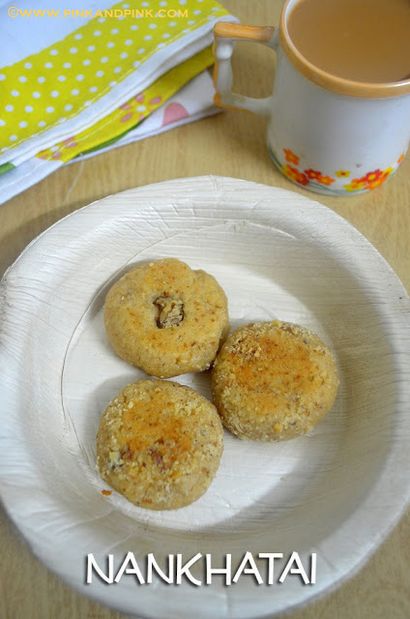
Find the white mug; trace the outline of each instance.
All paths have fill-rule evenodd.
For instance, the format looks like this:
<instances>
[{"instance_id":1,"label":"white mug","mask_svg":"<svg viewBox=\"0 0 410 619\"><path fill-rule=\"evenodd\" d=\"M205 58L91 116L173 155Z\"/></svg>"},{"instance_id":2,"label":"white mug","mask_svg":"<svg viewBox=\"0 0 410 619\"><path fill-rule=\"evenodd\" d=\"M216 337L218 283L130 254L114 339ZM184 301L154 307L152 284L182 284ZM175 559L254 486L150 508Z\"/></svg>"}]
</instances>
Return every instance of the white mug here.
<instances>
[{"instance_id":1,"label":"white mug","mask_svg":"<svg viewBox=\"0 0 410 619\"><path fill-rule=\"evenodd\" d=\"M392 83L368 83L356 82L327 73L310 63L298 50L290 39L287 24L290 12L298 0L287 0L283 8L279 28L250 26L220 22L214 27L216 61L214 78L216 90L215 101L216 105L245 109L268 116L267 143L272 160L286 177L299 185L316 192L337 195L353 195L374 189L391 177L403 160L410 141L410 79ZM277 62L273 95L261 100L231 93L232 79L231 59L235 39L260 42L277 51Z\"/></svg>"}]
</instances>

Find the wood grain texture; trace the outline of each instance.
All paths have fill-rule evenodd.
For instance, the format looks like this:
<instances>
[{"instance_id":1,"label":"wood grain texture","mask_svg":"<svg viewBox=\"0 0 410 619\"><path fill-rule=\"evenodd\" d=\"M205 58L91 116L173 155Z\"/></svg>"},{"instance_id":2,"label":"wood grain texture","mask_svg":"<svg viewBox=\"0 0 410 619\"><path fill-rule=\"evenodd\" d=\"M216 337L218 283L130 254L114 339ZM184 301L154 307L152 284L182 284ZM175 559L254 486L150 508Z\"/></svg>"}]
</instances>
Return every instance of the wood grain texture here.
<instances>
[{"instance_id":1,"label":"wood grain texture","mask_svg":"<svg viewBox=\"0 0 410 619\"><path fill-rule=\"evenodd\" d=\"M124 189L170 178L207 174L215 174L243 178L290 189L314 198L309 192L296 188L280 175L270 162L265 146L265 120L243 112L229 112L178 129L67 167L0 207L0 266L1 272L14 260L27 243L58 219L98 198ZM410 593L408 581L409 565L410 514L408 514L367 564L354 578L326 597L288 615L292 619L385 619L407 619L410 615ZM0 523L0 537L2 552L0 564L0 616L9 619L119 619L124 616L92 602L76 594L38 562L4 513ZM350 221L370 240L390 263L409 291L410 282L410 157L406 158L396 176L383 187L367 195L345 198L316 197L322 202ZM270 94L275 56L270 50L253 45L243 44L238 47L234 63L237 70L235 87L242 93L260 96ZM223 3L239 17L243 23L268 25L277 23L282 0L227 0Z\"/></svg>"}]
</instances>

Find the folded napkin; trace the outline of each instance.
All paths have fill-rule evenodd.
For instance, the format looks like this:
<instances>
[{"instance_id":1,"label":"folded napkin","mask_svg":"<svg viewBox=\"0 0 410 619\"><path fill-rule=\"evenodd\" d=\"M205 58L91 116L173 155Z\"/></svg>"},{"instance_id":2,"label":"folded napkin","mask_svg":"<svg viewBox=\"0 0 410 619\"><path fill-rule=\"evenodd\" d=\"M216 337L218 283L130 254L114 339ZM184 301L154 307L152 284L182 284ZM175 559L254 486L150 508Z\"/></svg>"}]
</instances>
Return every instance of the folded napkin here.
<instances>
[{"instance_id":1,"label":"folded napkin","mask_svg":"<svg viewBox=\"0 0 410 619\"><path fill-rule=\"evenodd\" d=\"M118 108L102 119L83 131L70 137L66 140L60 142L48 149L42 150L37 156L43 159L61 159L66 162L79 154L118 138L133 128L154 111L191 79L208 67L213 63L213 56L210 48L206 48L188 60L173 68L143 91L138 93Z\"/></svg>"},{"instance_id":2,"label":"folded napkin","mask_svg":"<svg viewBox=\"0 0 410 619\"><path fill-rule=\"evenodd\" d=\"M169 130L191 122L221 112L213 104L213 99L215 92L212 79L208 72L204 71L190 82L165 104L161 106L142 123L135 128L107 146L103 144L96 149L78 156L74 161L85 159L110 149L128 144Z\"/></svg>"},{"instance_id":3,"label":"folded napkin","mask_svg":"<svg viewBox=\"0 0 410 619\"><path fill-rule=\"evenodd\" d=\"M213 104L214 89L212 80L208 71L203 71L173 96L157 107L155 111L131 129L106 142L102 142L93 147L82 145L80 149L81 153L77 155L78 150L76 141L69 139L59 145L48 150L46 156L41 153L14 168L10 168L7 174L0 175L0 204L4 202L38 182L70 161L76 161L88 158L117 147L161 133L187 123L216 113L221 110L216 109ZM124 110L125 115L130 112Z\"/></svg>"},{"instance_id":4,"label":"folded napkin","mask_svg":"<svg viewBox=\"0 0 410 619\"><path fill-rule=\"evenodd\" d=\"M118 123L136 124L136 116L121 121L132 99L145 91L163 75L209 46L212 41L212 30L216 21L234 19L214 0L149 0L144 2L130 0L110 6L107 2L87 2L87 8L93 16L80 17L17 15L12 19L7 13L8 7L0 5L0 40L6 43L7 52L3 56L3 64L0 68L0 164L5 174L14 174L15 168L32 159L41 152L55 158L50 152L60 152L62 160L67 159L60 144L80 135L82 151L95 147L99 139L106 141L118 137ZM149 105L139 102L139 110L133 107L132 114L139 112L142 116L156 109L151 97ZM41 11L56 10L55 3L47 0L41 3ZM19 11L32 11L32 3L24 0L19 3ZM72 2L69 10L84 10L84 4ZM107 127L111 123L117 124L117 131ZM205 68L198 65L197 73Z\"/></svg>"}]
</instances>

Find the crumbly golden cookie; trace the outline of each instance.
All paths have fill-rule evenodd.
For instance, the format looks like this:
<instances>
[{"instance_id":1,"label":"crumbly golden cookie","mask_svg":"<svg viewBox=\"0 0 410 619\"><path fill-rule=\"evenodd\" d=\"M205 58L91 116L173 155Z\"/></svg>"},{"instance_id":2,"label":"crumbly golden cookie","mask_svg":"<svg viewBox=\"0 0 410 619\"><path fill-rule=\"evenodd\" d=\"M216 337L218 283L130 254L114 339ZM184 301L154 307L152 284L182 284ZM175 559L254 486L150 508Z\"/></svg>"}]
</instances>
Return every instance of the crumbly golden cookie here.
<instances>
[{"instance_id":1,"label":"crumbly golden cookie","mask_svg":"<svg viewBox=\"0 0 410 619\"><path fill-rule=\"evenodd\" d=\"M223 430L221 421L214 405L192 389L173 382L150 379L136 382L125 387L109 405L102 416L97 436L97 465L102 478L134 504L154 510L176 509L187 505L198 499L208 488L218 468L223 449Z\"/></svg>"},{"instance_id":2,"label":"crumbly golden cookie","mask_svg":"<svg viewBox=\"0 0 410 619\"><path fill-rule=\"evenodd\" d=\"M335 360L331 352L315 333L298 325L275 320L271 322L262 322L244 326L229 335L216 359L212 373L213 398L226 428L239 437L265 441L288 439L309 432L332 407L335 400L339 383Z\"/></svg>"},{"instance_id":3,"label":"crumbly golden cookie","mask_svg":"<svg viewBox=\"0 0 410 619\"><path fill-rule=\"evenodd\" d=\"M221 340L228 330L228 312L226 295L213 276L201 270L195 271L178 259L164 259L153 262L142 264L126 274L112 286L106 297L104 312L105 325L108 338L116 353L124 360L142 369L148 374L162 378L170 377L189 372L202 371L209 368L217 353Z\"/></svg>"}]
</instances>

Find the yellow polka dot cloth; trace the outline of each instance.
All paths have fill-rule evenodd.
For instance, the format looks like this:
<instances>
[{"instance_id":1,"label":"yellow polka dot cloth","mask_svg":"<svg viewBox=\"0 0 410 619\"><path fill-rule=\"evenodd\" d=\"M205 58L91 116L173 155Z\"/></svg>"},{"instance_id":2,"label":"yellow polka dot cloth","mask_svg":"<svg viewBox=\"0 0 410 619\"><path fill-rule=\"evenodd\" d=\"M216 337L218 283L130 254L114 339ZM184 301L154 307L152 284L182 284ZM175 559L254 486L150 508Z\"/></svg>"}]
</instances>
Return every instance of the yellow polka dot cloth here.
<instances>
[{"instance_id":1,"label":"yellow polka dot cloth","mask_svg":"<svg viewBox=\"0 0 410 619\"><path fill-rule=\"evenodd\" d=\"M59 160L66 162L80 154L118 137L134 127L166 101L185 84L196 75L214 63L212 51L209 47L168 72L144 91L137 94L113 112L84 131L58 143L50 148L42 150L37 156L42 159L49 160Z\"/></svg>"},{"instance_id":2,"label":"yellow polka dot cloth","mask_svg":"<svg viewBox=\"0 0 410 619\"><path fill-rule=\"evenodd\" d=\"M226 10L213 0L151 0L147 2L131 1L116 4L54 43L10 65L0 67L0 164L10 161L17 165L27 156L33 156L33 147L39 152L70 136L73 132L80 133L107 116L106 127L112 121L118 125L120 112L109 117L119 106L125 104L144 87L146 88L179 62L177 50L185 46L187 57L198 51L193 45L195 35L219 18L228 16ZM92 141L107 139L107 135L101 135L101 126L98 126ZM210 62L208 58L197 66L198 71ZM131 13L124 17L124 9ZM150 111L140 109L141 114ZM207 37L212 33L209 27ZM209 39L202 46L209 45ZM176 60L172 66L173 54ZM38 21L32 26L38 27Z\"/></svg>"}]
</instances>

